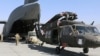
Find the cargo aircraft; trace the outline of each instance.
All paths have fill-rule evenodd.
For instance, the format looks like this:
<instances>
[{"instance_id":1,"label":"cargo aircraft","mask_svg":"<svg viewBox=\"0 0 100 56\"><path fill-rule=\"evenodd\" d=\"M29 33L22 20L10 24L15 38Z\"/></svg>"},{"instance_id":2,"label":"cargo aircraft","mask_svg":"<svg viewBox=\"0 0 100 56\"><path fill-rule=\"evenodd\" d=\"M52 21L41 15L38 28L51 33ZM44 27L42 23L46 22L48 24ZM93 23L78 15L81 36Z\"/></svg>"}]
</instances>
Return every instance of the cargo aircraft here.
<instances>
[{"instance_id":1,"label":"cargo aircraft","mask_svg":"<svg viewBox=\"0 0 100 56\"><path fill-rule=\"evenodd\" d=\"M40 13L40 6L37 2L37 0L25 0L23 5L20 6L13 10L9 17L7 22L5 21L0 21L0 24L4 24L3 33L2 33L4 37L4 39L8 39L10 37L14 37L16 33L20 33L18 34L22 37L26 37L28 33L28 32L33 30L35 26L34 25L33 26L34 22L39 21Z\"/></svg>"}]
</instances>

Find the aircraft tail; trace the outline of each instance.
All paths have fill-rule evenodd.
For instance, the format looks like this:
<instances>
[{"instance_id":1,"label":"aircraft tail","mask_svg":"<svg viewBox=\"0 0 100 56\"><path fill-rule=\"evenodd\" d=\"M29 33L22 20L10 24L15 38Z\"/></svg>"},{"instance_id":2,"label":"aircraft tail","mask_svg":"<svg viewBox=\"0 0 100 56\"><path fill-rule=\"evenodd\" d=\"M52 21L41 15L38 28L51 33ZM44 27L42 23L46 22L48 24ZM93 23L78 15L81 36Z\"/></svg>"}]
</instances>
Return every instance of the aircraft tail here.
<instances>
[{"instance_id":1,"label":"aircraft tail","mask_svg":"<svg viewBox=\"0 0 100 56\"><path fill-rule=\"evenodd\" d=\"M26 4L38 1L39 0L25 0L24 3L25 4Z\"/></svg>"}]
</instances>

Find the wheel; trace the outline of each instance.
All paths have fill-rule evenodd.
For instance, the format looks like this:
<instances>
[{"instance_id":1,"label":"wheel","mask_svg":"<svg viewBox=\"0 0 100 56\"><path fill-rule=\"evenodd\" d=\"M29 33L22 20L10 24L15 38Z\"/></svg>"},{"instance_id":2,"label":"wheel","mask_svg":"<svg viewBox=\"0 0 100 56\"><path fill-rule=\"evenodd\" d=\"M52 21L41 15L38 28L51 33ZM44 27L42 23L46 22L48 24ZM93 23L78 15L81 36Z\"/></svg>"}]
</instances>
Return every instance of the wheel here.
<instances>
[{"instance_id":1,"label":"wheel","mask_svg":"<svg viewBox=\"0 0 100 56\"><path fill-rule=\"evenodd\" d=\"M64 47L62 47L61 50L64 50Z\"/></svg>"},{"instance_id":2,"label":"wheel","mask_svg":"<svg viewBox=\"0 0 100 56\"><path fill-rule=\"evenodd\" d=\"M60 47L56 47L56 51L55 49L56 53L56 54L60 54Z\"/></svg>"},{"instance_id":3,"label":"wheel","mask_svg":"<svg viewBox=\"0 0 100 56\"><path fill-rule=\"evenodd\" d=\"M83 51L84 53L88 53L89 49L87 48L83 48Z\"/></svg>"}]
</instances>

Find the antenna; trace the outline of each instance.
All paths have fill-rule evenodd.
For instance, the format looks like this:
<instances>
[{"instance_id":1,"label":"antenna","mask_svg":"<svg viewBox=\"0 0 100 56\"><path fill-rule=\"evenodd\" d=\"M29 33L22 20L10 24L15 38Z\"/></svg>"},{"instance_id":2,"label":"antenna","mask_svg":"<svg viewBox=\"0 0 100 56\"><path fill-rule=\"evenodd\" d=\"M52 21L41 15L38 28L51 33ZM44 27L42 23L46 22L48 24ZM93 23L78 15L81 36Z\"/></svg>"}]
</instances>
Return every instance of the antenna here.
<instances>
[{"instance_id":1,"label":"antenna","mask_svg":"<svg viewBox=\"0 0 100 56\"><path fill-rule=\"evenodd\" d=\"M91 24L92 26L94 24L94 20Z\"/></svg>"}]
</instances>

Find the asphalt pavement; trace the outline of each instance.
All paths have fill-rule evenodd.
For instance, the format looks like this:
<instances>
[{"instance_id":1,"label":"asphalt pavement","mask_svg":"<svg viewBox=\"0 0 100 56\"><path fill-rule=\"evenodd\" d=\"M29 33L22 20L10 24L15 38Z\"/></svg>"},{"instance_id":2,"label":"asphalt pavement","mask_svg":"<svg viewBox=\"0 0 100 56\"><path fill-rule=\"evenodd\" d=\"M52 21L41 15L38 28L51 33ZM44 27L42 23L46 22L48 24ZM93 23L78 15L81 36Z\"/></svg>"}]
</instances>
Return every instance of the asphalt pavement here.
<instances>
[{"instance_id":1,"label":"asphalt pavement","mask_svg":"<svg viewBox=\"0 0 100 56\"><path fill-rule=\"evenodd\" d=\"M57 46L46 44L42 45L44 46L40 46L37 44L38 45L30 44L26 44L22 42L19 43L17 47L15 43L16 42L0 42L0 56L100 56L100 48L94 48L96 49L91 48L89 49L89 53L85 54L83 53L82 48L76 48L66 47L65 50L61 51L61 53L59 54L55 54L55 47Z\"/></svg>"}]
</instances>

